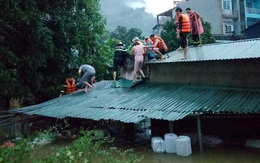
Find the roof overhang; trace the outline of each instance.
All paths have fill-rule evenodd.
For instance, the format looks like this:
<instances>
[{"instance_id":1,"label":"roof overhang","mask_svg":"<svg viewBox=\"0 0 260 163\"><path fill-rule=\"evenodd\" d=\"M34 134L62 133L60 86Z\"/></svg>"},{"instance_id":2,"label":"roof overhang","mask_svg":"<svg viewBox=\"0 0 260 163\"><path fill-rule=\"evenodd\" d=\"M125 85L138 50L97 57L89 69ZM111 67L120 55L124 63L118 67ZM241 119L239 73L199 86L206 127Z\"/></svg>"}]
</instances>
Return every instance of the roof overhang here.
<instances>
[{"instance_id":1,"label":"roof overhang","mask_svg":"<svg viewBox=\"0 0 260 163\"><path fill-rule=\"evenodd\" d=\"M58 118L63 118L68 117L89 119L96 120L112 120L121 121L127 123L137 123L147 118L172 121L181 119L189 115L197 115L207 113L239 113L243 114L260 113L260 90L256 89L232 88L223 87L203 86L181 85L161 83L149 83L141 84L135 87L129 88L115 88L112 81L102 81L95 84L95 88L92 92L84 93L84 91L80 90L74 93L57 98L40 104L12 110L12 112L30 115L37 115Z\"/></svg>"}]
</instances>

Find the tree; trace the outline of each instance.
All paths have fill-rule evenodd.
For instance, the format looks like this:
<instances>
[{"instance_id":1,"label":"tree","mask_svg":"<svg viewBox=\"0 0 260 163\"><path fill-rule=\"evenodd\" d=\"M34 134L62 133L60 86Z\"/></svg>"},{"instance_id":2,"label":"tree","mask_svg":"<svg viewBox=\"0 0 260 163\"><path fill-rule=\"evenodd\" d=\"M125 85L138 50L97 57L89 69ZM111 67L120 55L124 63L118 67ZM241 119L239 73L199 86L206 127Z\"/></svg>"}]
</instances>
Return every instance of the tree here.
<instances>
[{"instance_id":1,"label":"tree","mask_svg":"<svg viewBox=\"0 0 260 163\"><path fill-rule=\"evenodd\" d=\"M0 0L0 5L1 9L0 14L1 19L0 22L0 77L1 82L0 100L7 101L11 98L23 99L27 105L44 101L58 96L59 92L64 81L70 71L76 72L76 70L81 64L86 63L92 64L96 68L98 73L101 74L98 78L106 71L105 67L107 59L104 55L103 45L105 40L100 39L105 29L105 21L100 13L99 0L58 0L54 1L48 0L8 0ZM102 63L97 62L101 59Z\"/></svg>"},{"instance_id":2,"label":"tree","mask_svg":"<svg viewBox=\"0 0 260 163\"><path fill-rule=\"evenodd\" d=\"M134 28L127 29L127 28L122 26L118 26L117 29L112 32L111 33L111 38L119 40L121 40L127 47L131 45L132 43L132 39L135 37L139 37L140 39L144 39L144 37L142 35L142 31L140 29Z\"/></svg>"},{"instance_id":3,"label":"tree","mask_svg":"<svg viewBox=\"0 0 260 163\"><path fill-rule=\"evenodd\" d=\"M177 49L180 46L176 36L176 26L173 22L175 21L173 20L169 21L167 21L163 26L163 30L161 34L162 37L167 45L169 49L169 51L173 51ZM214 37L211 33L211 26L209 22L205 22L202 18L202 24L204 28L204 34L200 35L202 36L202 40L203 44L207 44L216 42ZM189 39L189 44L191 44L191 36Z\"/></svg>"}]
</instances>

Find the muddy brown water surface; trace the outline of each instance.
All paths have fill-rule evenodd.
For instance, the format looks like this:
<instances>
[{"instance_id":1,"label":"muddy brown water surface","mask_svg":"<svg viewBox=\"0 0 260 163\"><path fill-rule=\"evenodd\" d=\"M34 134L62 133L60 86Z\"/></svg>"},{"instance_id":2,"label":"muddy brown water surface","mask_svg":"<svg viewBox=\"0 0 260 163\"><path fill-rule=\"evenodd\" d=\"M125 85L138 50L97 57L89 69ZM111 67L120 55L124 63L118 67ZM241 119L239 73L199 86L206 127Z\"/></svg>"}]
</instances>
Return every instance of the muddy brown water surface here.
<instances>
[{"instance_id":1,"label":"muddy brown water surface","mask_svg":"<svg viewBox=\"0 0 260 163\"><path fill-rule=\"evenodd\" d=\"M233 146L233 145L214 147L204 147L203 152L200 152L198 148L193 146L191 155L186 157L180 156L176 154L158 153L154 153L149 142L139 144L134 144L130 145L129 143L124 144L116 143L116 147L119 149L125 150L130 148L134 149L135 154L139 157L143 157L142 163L260 163L260 149L251 148L243 146ZM56 142L51 144L45 145L39 148L37 152L37 156L41 157L45 156L53 152L58 148L67 145L68 142L61 143L63 142Z\"/></svg>"},{"instance_id":2,"label":"muddy brown water surface","mask_svg":"<svg viewBox=\"0 0 260 163\"><path fill-rule=\"evenodd\" d=\"M238 149L234 148L222 149L221 148L215 149L204 149L203 153L198 151L199 150L193 151L193 153L189 156L185 157L174 154L161 153L159 154L154 153L151 148L146 147L144 148L140 148L134 151L139 155L143 155L145 157L144 158L141 163L195 163L260 163L260 150L246 149Z\"/></svg>"}]
</instances>

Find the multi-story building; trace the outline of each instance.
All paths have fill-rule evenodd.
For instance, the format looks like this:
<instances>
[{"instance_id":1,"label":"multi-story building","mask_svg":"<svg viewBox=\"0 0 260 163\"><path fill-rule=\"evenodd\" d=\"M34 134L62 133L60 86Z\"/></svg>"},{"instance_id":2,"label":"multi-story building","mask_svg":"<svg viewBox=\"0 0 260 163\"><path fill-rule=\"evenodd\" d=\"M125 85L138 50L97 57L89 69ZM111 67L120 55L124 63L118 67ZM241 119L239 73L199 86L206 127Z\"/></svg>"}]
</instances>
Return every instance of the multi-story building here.
<instances>
[{"instance_id":1,"label":"multi-story building","mask_svg":"<svg viewBox=\"0 0 260 163\"><path fill-rule=\"evenodd\" d=\"M174 7L170 10L160 14L157 17L157 24L158 30L157 34L160 34L160 32L163 21L160 22L161 18L166 19L163 17L167 16L171 18L175 18L175 10L176 6L181 7L184 13L186 8L188 7L200 13L204 20L210 23L212 28L212 34L218 39L222 39L227 38L230 36L241 36L241 31L245 30L245 29L259 21L260 21L260 0L209 0L211 1L205 0L190 0L188 1L184 1L180 2L176 5L174 0Z\"/></svg>"},{"instance_id":2,"label":"multi-story building","mask_svg":"<svg viewBox=\"0 0 260 163\"><path fill-rule=\"evenodd\" d=\"M244 2L243 6L245 7L243 7L245 10L244 14L245 26L246 28L260 21L260 0L241 0L241 2Z\"/></svg>"}]
</instances>

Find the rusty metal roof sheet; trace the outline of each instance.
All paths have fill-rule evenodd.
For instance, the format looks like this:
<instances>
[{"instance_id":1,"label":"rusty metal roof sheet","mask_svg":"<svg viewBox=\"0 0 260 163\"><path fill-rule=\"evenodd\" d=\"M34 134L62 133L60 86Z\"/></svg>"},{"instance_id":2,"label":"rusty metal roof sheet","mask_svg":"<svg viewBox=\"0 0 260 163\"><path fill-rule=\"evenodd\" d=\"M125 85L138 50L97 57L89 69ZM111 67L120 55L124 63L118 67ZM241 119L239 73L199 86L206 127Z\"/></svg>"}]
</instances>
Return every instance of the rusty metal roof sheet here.
<instances>
[{"instance_id":1,"label":"rusty metal roof sheet","mask_svg":"<svg viewBox=\"0 0 260 163\"><path fill-rule=\"evenodd\" d=\"M256 39L244 40L230 42L226 43L219 43L203 45L202 47L192 47L188 49L188 58L184 60L181 59L183 54L183 50L175 51L168 53L169 58L168 56L167 58L161 61L154 59L148 62L148 64L168 63L175 62L189 62L204 61L225 60L246 59L256 58L260 58L260 38Z\"/></svg>"},{"instance_id":2,"label":"rusty metal roof sheet","mask_svg":"<svg viewBox=\"0 0 260 163\"><path fill-rule=\"evenodd\" d=\"M95 84L95 88L92 92L84 93L80 91L67 95L36 105L13 110L15 113L24 113L30 115L39 115L58 118L71 117L98 120L104 119L106 120L110 119L130 123L136 123L146 118L170 120L171 121L181 119L190 114L217 113L260 113L260 90L229 87L200 86L168 84L150 83L141 84L131 88L115 88L111 86L113 82L109 81L102 81Z\"/></svg>"}]
</instances>

